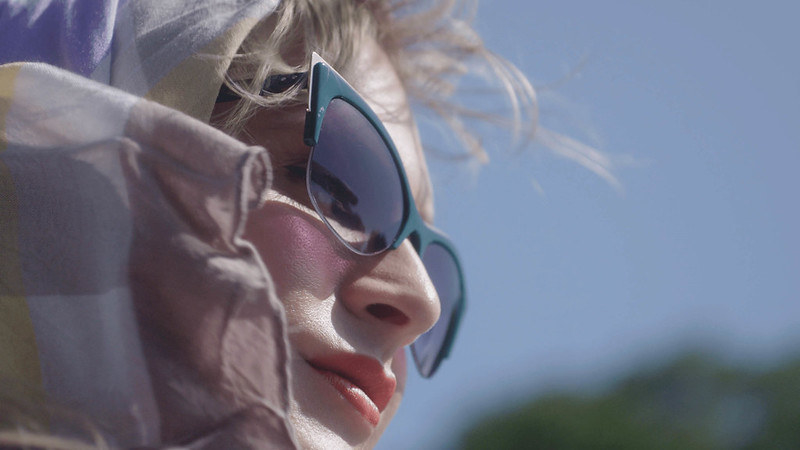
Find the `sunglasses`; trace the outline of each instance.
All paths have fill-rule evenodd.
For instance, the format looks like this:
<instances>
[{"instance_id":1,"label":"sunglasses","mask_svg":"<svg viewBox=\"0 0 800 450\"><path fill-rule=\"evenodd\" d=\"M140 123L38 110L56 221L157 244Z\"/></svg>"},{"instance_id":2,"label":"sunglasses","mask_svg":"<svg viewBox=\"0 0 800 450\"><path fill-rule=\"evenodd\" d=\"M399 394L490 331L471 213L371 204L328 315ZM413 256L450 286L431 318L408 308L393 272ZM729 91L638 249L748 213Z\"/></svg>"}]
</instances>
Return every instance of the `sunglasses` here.
<instances>
[{"instance_id":1,"label":"sunglasses","mask_svg":"<svg viewBox=\"0 0 800 450\"><path fill-rule=\"evenodd\" d=\"M465 306L464 279L456 250L445 235L424 222L415 205L407 177L397 149L381 121L360 95L331 67L316 53L312 53L309 73L281 75L268 78L261 95L285 91L290 87L307 82L309 98L304 131L304 143L312 148L306 170L306 187L315 210L325 224L343 245L356 254L368 256L397 248L408 238L422 261L437 292L441 306L441 316L431 329L418 337L411 345L411 352L419 372L425 378L431 377L450 350ZM236 100L238 96L224 86L216 102Z\"/></svg>"}]
</instances>

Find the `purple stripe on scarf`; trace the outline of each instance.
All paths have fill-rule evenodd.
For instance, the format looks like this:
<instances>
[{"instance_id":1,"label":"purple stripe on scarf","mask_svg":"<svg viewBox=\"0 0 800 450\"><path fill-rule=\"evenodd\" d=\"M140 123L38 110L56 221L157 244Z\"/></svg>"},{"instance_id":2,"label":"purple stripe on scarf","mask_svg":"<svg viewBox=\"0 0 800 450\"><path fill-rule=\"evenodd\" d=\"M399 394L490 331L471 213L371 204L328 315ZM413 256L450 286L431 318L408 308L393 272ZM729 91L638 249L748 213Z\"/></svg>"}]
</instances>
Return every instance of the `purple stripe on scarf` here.
<instances>
[{"instance_id":1,"label":"purple stripe on scarf","mask_svg":"<svg viewBox=\"0 0 800 450\"><path fill-rule=\"evenodd\" d=\"M39 1L15 0L0 0L0 64L18 61L32 61L49 63L88 77L110 50L117 9L126 0L43 0Z\"/></svg>"}]
</instances>

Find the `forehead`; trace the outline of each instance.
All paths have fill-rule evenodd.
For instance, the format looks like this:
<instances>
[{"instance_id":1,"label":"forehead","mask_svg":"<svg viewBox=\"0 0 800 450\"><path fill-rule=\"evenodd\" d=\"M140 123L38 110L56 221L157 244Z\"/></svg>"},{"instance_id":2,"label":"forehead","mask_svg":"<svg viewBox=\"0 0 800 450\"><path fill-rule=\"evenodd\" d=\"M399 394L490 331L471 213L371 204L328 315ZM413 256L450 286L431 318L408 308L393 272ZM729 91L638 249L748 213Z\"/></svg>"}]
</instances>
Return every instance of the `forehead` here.
<instances>
[{"instance_id":1,"label":"forehead","mask_svg":"<svg viewBox=\"0 0 800 450\"><path fill-rule=\"evenodd\" d=\"M354 87L380 118L391 137L400 156L418 209L425 221L433 222L433 196L430 179L417 129L404 87L384 50L373 40L367 40L361 44L353 63L345 75L349 83Z\"/></svg>"}]
</instances>

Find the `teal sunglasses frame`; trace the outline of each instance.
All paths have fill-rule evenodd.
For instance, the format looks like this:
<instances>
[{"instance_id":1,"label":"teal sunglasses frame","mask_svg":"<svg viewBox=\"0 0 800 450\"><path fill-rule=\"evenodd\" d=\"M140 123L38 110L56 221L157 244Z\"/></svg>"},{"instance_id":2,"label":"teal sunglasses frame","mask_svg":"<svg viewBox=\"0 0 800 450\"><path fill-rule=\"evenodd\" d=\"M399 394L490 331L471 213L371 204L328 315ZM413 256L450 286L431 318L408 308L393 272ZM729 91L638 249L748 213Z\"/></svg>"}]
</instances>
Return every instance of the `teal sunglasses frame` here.
<instances>
[{"instance_id":1,"label":"teal sunglasses frame","mask_svg":"<svg viewBox=\"0 0 800 450\"><path fill-rule=\"evenodd\" d=\"M425 378L431 377L445 358L449 355L465 309L466 301L464 277L459 258L454 246L444 234L424 222L416 207L405 170L395 145L376 113L347 81L316 53L312 52L309 72L275 76L267 79L260 95L282 92L295 85L307 82L309 94L303 137L304 143L312 148L306 169L306 189L316 212L336 238L351 251L358 255L367 256L377 255L384 251L398 248L408 238L421 259L429 245L438 245L450 255L458 275L459 298L454 300L453 308L447 324L446 334L442 343L433 359L419 353L415 346L416 341L411 344L411 352L420 375ZM333 99L341 99L361 113L378 133L390 154L399 176L403 198L403 217L399 231L387 248L371 253L364 253L355 248L337 233L317 204L311 188L311 170L314 152L319 139L325 112ZM223 85L217 99L217 103L240 100L238 95Z\"/></svg>"},{"instance_id":2,"label":"teal sunglasses frame","mask_svg":"<svg viewBox=\"0 0 800 450\"><path fill-rule=\"evenodd\" d=\"M353 252L365 256L378 254L385 250L396 249L408 238L421 258L429 245L436 244L449 253L457 270L460 296L455 302L447 326L445 338L434 359L426 364L412 342L411 351L419 372L423 377L428 378L433 375L442 361L449 355L465 308L466 301L464 277L459 258L454 246L446 236L425 222L416 207L405 170L395 145L381 121L373 110L349 83L314 51L311 57L311 66L309 78L309 98L304 131L304 143L312 148L306 175L308 193L318 214L337 238ZM318 207L311 191L310 180L311 163L327 107L333 99L342 99L361 113L379 134L391 156L397 169L402 187L404 215L400 229L387 249L372 253L363 253L353 247L335 231Z\"/></svg>"}]
</instances>

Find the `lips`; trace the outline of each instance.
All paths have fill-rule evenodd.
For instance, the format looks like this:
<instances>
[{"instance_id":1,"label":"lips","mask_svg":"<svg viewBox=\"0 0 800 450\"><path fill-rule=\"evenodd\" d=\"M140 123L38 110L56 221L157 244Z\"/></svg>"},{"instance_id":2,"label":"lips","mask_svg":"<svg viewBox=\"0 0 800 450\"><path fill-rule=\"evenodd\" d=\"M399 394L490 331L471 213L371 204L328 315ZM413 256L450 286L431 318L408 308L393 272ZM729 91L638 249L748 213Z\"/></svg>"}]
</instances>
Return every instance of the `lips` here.
<instances>
[{"instance_id":1,"label":"lips","mask_svg":"<svg viewBox=\"0 0 800 450\"><path fill-rule=\"evenodd\" d=\"M375 359L357 354L341 353L316 358L309 360L309 364L329 381L335 389L359 411L374 427L380 419L380 414L387 406L396 388L396 379L385 372L382 365Z\"/></svg>"}]
</instances>

